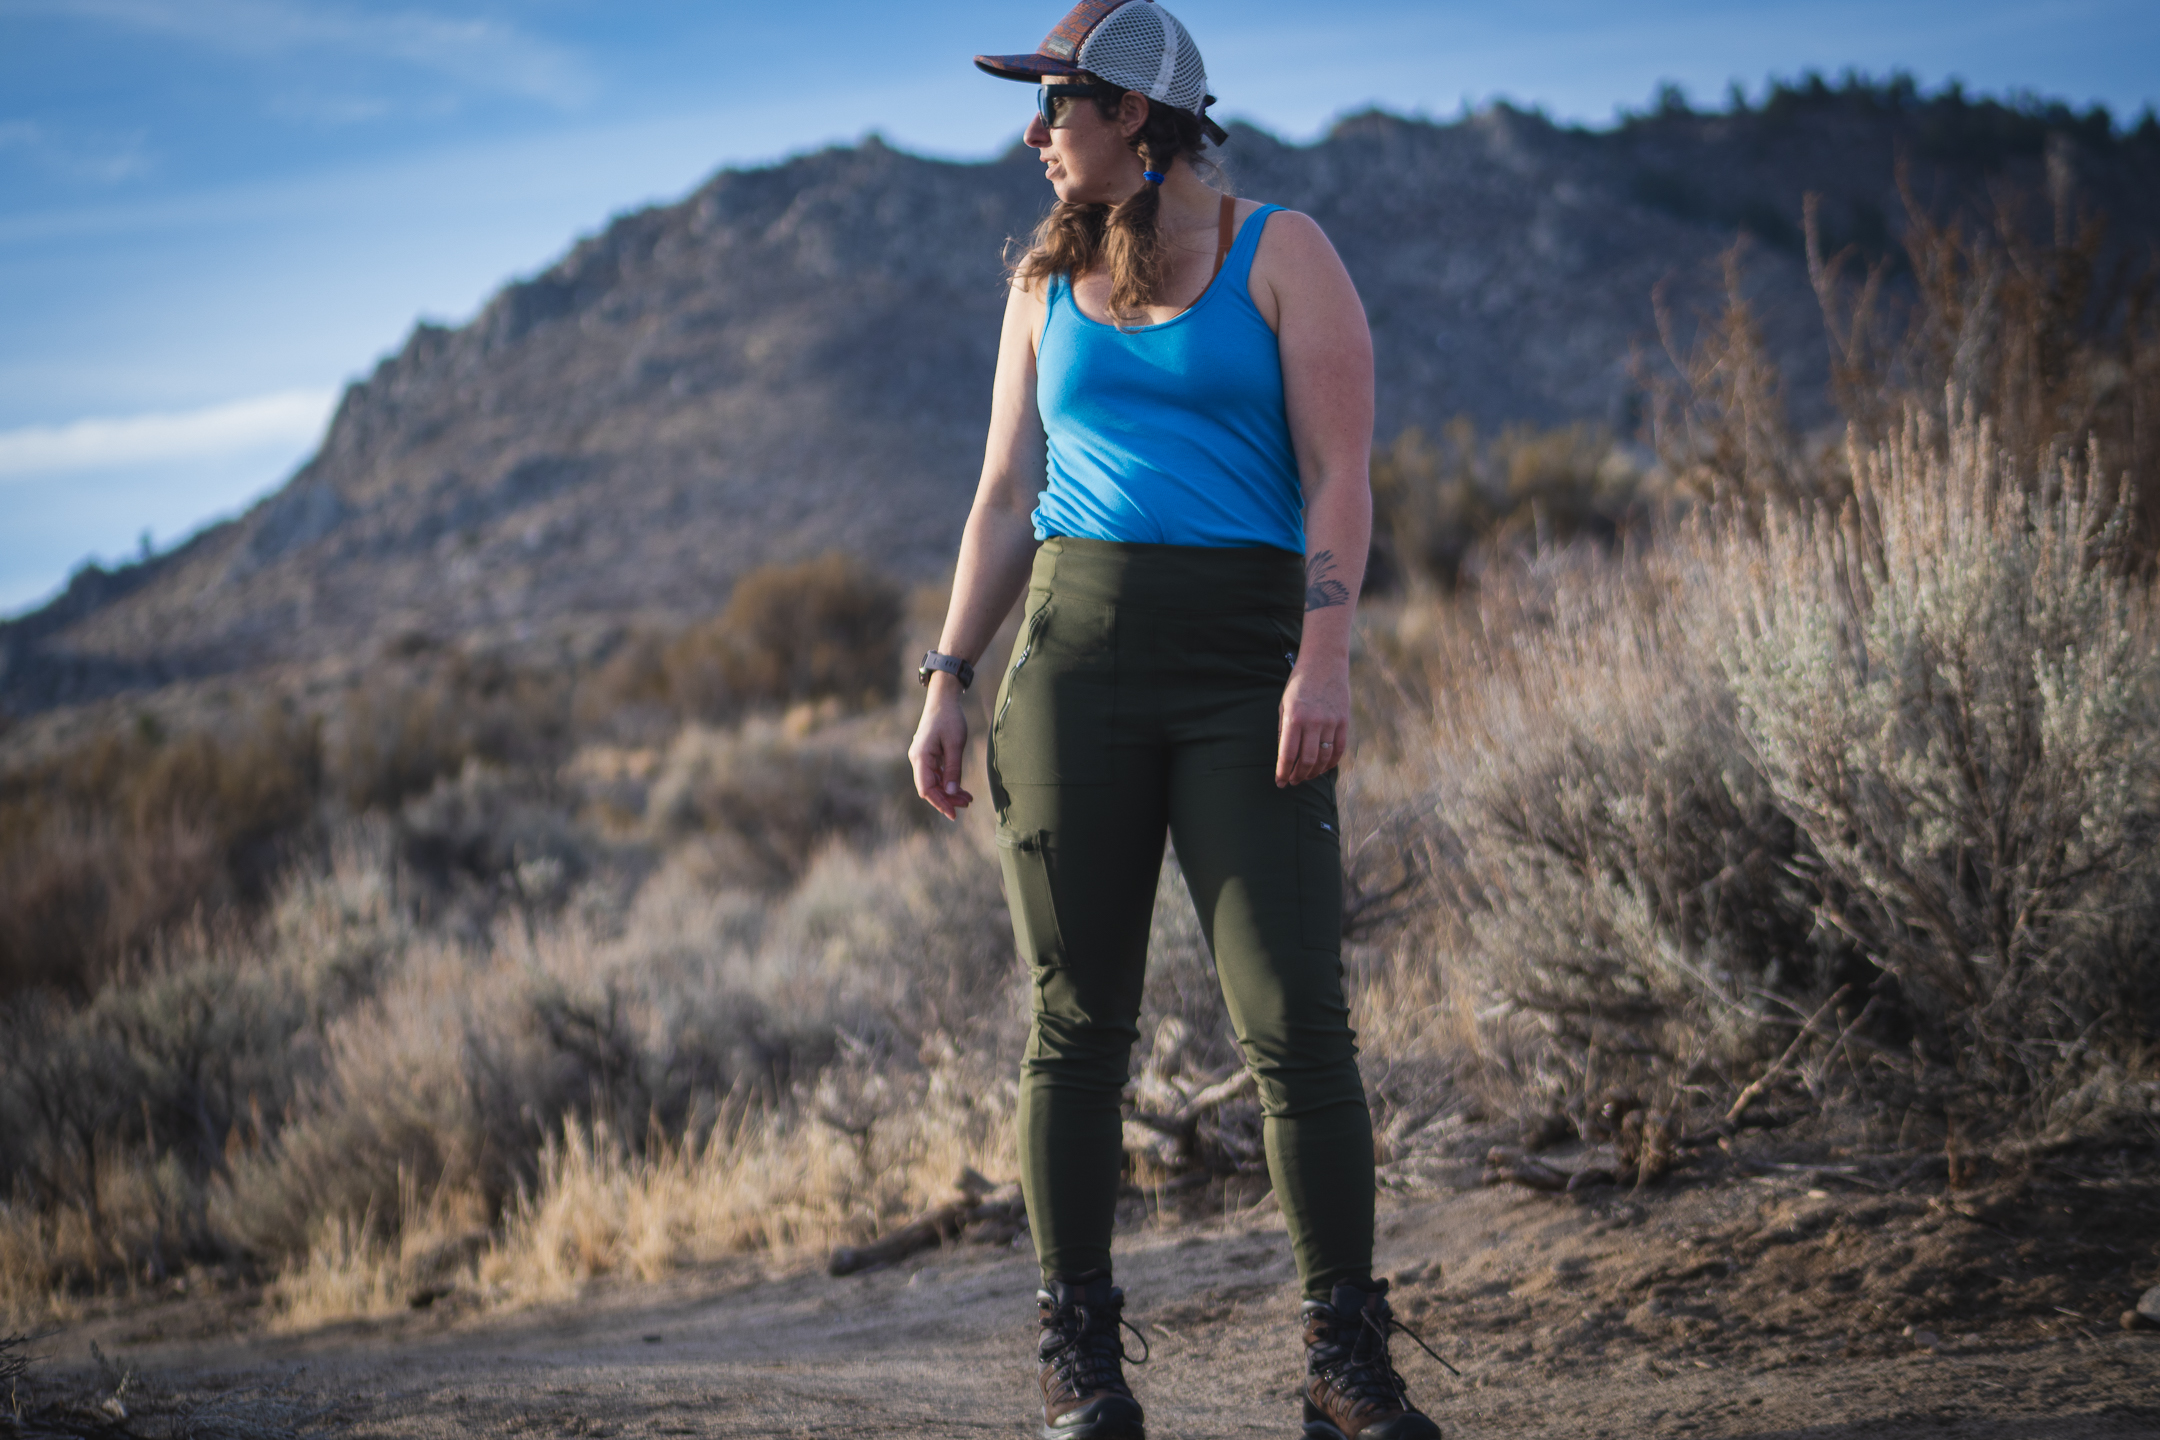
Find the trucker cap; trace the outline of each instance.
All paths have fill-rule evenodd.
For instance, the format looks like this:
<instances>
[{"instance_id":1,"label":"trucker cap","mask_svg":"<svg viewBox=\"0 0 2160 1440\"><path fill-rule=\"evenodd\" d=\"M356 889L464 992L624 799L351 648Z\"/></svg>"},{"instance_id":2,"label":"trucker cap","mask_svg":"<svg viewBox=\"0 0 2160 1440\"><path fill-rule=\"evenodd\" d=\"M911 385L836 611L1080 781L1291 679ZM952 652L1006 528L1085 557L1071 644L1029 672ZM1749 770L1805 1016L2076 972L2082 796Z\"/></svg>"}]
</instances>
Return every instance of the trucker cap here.
<instances>
[{"instance_id":1,"label":"trucker cap","mask_svg":"<svg viewBox=\"0 0 2160 1440\"><path fill-rule=\"evenodd\" d=\"M1225 136L1204 113L1214 98L1208 94L1204 64L1196 45L1181 23L1155 0L1080 0L1032 53L975 57L975 64L990 75L1034 83L1046 76L1086 73L1199 116L1219 144Z\"/></svg>"}]
</instances>

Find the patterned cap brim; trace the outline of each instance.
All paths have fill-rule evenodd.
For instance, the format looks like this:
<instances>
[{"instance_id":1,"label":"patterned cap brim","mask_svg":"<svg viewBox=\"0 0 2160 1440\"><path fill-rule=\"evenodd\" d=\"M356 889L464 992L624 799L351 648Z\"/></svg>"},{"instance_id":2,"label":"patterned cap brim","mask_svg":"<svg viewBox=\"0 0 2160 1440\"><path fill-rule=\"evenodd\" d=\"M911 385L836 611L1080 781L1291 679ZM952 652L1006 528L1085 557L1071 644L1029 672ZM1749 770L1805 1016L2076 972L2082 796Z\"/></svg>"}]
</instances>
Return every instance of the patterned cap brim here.
<instances>
[{"instance_id":1,"label":"patterned cap brim","mask_svg":"<svg viewBox=\"0 0 2160 1440\"><path fill-rule=\"evenodd\" d=\"M998 56L976 56L973 61L978 68L993 76L1032 84L1047 75L1072 75L1084 73L1077 64L1039 53L1028 53Z\"/></svg>"}]
</instances>

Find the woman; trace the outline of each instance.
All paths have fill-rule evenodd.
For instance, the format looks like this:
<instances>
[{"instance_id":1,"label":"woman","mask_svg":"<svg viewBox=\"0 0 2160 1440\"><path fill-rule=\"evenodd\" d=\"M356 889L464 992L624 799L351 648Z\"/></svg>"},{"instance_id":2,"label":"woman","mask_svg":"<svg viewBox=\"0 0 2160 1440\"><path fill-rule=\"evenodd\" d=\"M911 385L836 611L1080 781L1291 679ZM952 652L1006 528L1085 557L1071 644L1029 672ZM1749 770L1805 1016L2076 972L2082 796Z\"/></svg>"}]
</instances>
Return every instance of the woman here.
<instances>
[{"instance_id":1,"label":"woman","mask_svg":"<svg viewBox=\"0 0 2160 1440\"><path fill-rule=\"evenodd\" d=\"M1046 1437L1141 1437L1143 1414L1124 1381L1110 1243L1122 1159L1120 1100L1141 1000L1146 944L1166 829L1172 838L1212 950L1245 1063L1257 1077L1269 1164L1304 1286L1306 1432L1318 1440L1433 1440L1439 1430L1410 1404L1388 1360L1386 1284L1370 1276L1374 1198L1372 1136L1340 979L1341 876L1333 772L1349 741L1349 633L1370 532L1371 343L1355 289L1321 230L1306 216L1217 193L1194 166L1216 128L1199 53L1181 25L1153 0L1083 0L1032 54L977 58L991 75L1040 83L1028 134L1059 200L1016 267L1005 314L984 469L962 540L949 616L920 673L929 691L910 754L919 793L949 819L973 799L960 785L972 664L1026 586L1024 624L991 716L990 781L1016 942L1036 981L1019 1111L1023 1189L1042 1267L1039 1363Z\"/></svg>"}]
</instances>

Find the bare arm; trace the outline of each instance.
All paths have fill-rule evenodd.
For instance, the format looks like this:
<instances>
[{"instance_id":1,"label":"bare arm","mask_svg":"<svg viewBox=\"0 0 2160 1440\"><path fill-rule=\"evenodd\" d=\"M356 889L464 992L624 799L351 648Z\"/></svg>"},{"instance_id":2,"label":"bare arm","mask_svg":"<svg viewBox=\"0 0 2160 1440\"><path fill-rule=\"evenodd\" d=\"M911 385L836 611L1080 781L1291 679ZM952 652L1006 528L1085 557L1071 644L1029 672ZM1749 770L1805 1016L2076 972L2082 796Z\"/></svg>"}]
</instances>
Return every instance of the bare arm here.
<instances>
[{"instance_id":1,"label":"bare arm","mask_svg":"<svg viewBox=\"0 0 2160 1440\"><path fill-rule=\"evenodd\" d=\"M1042 424L1036 406L1035 342L1042 301L1016 286L1009 294L993 388L991 420L980 482L963 534L949 608L937 648L940 652L975 662L1024 588L1036 547L1031 516L1044 480ZM950 820L973 799L959 784L968 731L960 686L955 678L939 671L929 681L923 715L909 752L918 793Z\"/></svg>"},{"instance_id":2,"label":"bare arm","mask_svg":"<svg viewBox=\"0 0 2160 1440\"><path fill-rule=\"evenodd\" d=\"M1316 223L1294 211L1272 217L1255 264L1254 297L1278 334L1287 414L1305 505L1307 590L1304 628L1297 662L1282 701L1276 781L1291 786L1333 768L1348 750L1350 717L1349 652L1355 603L1361 588L1371 535L1370 448L1374 411L1373 350L1362 304L1341 261Z\"/></svg>"}]
</instances>

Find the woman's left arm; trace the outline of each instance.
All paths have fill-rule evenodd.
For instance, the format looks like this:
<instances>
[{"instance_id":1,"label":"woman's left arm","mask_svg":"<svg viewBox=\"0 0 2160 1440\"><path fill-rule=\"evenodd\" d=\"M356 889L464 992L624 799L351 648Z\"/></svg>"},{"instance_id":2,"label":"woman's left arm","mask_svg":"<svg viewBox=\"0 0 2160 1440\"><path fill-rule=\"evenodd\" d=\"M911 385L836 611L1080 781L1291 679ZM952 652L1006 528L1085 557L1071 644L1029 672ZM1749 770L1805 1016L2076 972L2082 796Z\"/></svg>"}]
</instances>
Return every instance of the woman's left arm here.
<instances>
[{"instance_id":1,"label":"woman's left arm","mask_svg":"<svg viewBox=\"0 0 2160 1440\"><path fill-rule=\"evenodd\" d=\"M1370 450L1374 411L1374 371L1371 338L1361 301L1340 259L1317 224L1302 214L1286 212L1272 216L1255 262L1255 298L1278 335L1288 421L1303 491L1306 544L1306 610L1297 661L1281 702L1276 784L1290 786L1332 769L1346 754L1350 739L1349 653L1354 609L1362 583L1371 536Z\"/></svg>"}]
</instances>

